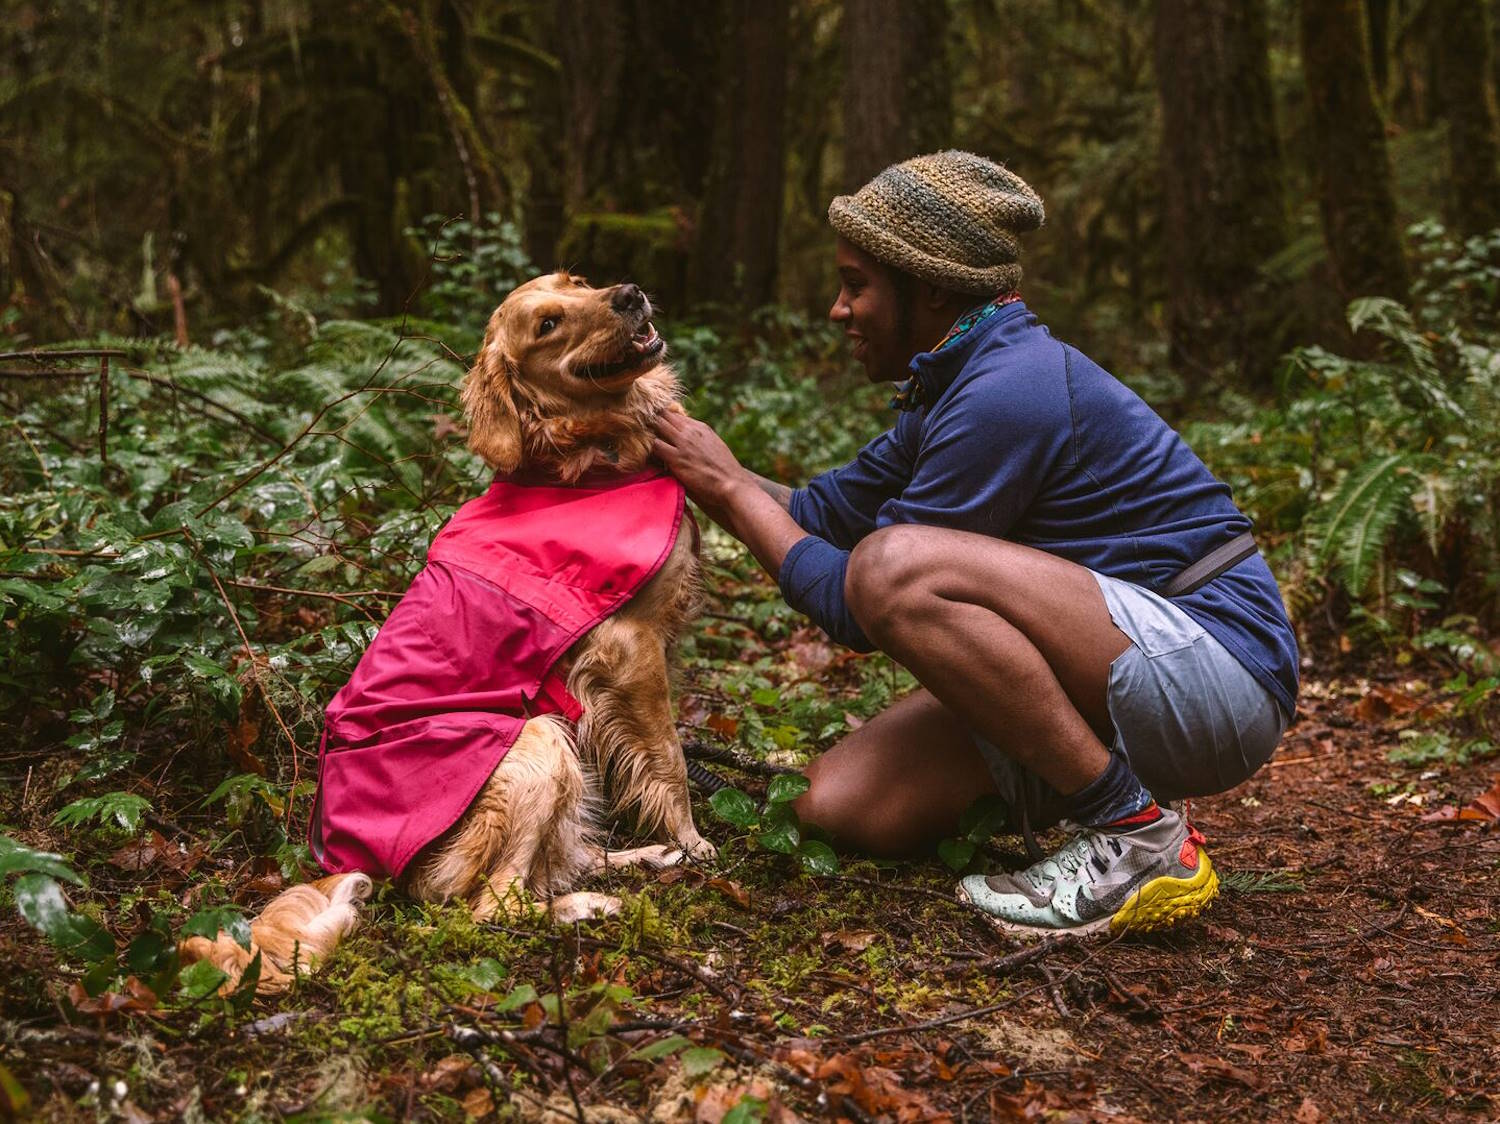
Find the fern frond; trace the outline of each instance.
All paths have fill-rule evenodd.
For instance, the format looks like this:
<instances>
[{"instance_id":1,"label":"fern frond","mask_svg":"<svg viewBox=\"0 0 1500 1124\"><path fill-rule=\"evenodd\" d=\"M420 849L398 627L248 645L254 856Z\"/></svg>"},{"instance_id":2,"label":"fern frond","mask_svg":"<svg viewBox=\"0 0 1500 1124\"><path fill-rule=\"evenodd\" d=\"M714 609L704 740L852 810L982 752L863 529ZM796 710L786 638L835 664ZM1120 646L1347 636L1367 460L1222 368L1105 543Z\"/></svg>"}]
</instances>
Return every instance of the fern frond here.
<instances>
[{"instance_id":1,"label":"fern frond","mask_svg":"<svg viewBox=\"0 0 1500 1124\"><path fill-rule=\"evenodd\" d=\"M1419 469L1426 466L1427 458L1405 453L1392 453L1346 473L1332 499L1315 511L1309 526L1309 539L1319 568L1336 565L1345 588L1356 598L1362 593L1402 516L1410 511L1410 499L1421 481Z\"/></svg>"}]
</instances>

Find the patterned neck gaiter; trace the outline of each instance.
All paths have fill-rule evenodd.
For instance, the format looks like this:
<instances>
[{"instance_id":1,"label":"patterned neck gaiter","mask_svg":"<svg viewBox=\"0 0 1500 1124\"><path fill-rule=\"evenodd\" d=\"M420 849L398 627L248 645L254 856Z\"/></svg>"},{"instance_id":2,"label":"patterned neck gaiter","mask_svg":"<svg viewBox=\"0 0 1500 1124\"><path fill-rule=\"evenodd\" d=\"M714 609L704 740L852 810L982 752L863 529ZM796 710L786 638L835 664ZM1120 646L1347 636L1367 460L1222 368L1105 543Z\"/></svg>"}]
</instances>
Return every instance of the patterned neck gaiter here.
<instances>
[{"instance_id":1,"label":"patterned neck gaiter","mask_svg":"<svg viewBox=\"0 0 1500 1124\"><path fill-rule=\"evenodd\" d=\"M1013 290L1001 294L984 304L971 309L960 317L941 341L932 350L933 354L939 352L1007 305L1020 301L1021 297L1019 292ZM891 407L899 411L913 410L927 404L926 387L919 375L914 375L899 385L890 403Z\"/></svg>"}]
</instances>

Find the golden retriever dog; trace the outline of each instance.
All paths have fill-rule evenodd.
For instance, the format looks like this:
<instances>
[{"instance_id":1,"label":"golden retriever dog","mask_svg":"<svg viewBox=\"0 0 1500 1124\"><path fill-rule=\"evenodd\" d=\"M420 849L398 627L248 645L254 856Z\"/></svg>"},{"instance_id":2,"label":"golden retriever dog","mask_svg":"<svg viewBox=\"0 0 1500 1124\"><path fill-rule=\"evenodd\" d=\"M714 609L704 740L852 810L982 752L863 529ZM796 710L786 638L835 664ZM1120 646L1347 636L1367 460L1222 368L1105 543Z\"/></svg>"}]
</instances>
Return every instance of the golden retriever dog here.
<instances>
[{"instance_id":1,"label":"golden retriever dog","mask_svg":"<svg viewBox=\"0 0 1500 1124\"><path fill-rule=\"evenodd\" d=\"M562 922L613 912L621 903L602 893L570 892L581 878L609 867L639 864L662 866L715 853L694 827L684 757L672 718L667 655L699 601L698 536L686 509L667 559L627 603L576 641L563 661L568 691L583 709L576 726L555 713L531 717L459 821L406 864L397 884L418 900L464 900L477 920L526 908L529 895ZM560 272L531 280L511 293L490 318L483 346L462 390L470 447L503 477L520 472L568 485L602 472L628 475L649 468L653 418L678 409L678 386L650 317L651 303L634 284L595 289L580 277ZM346 872L286 890L252 922L252 950L241 949L226 933L182 942L183 959L209 959L237 980L258 949L262 956L260 991L280 990L301 970L327 956L359 921L359 905L373 889L369 875ZM598 809L604 804L634 817L642 829L663 843L610 853L599 844Z\"/></svg>"}]
</instances>

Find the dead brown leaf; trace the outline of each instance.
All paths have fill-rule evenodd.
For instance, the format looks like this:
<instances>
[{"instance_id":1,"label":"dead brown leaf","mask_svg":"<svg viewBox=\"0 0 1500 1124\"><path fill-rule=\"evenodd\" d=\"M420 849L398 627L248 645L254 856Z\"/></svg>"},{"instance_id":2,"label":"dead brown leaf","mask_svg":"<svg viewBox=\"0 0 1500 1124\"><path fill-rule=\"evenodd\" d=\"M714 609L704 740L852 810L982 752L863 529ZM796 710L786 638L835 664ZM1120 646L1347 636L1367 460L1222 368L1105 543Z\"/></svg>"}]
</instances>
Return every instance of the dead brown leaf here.
<instances>
[{"instance_id":1,"label":"dead brown leaf","mask_svg":"<svg viewBox=\"0 0 1500 1124\"><path fill-rule=\"evenodd\" d=\"M704 724L727 740L731 740L737 737L739 726L738 719L716 713L708 716Z\"/></svg>"},{"instance_id":2,"label":"dead brown leaf","mask_svg":"<svg viewBox=\"0 0 1500 1124\"><path fill-rule=\"evenodd\" d=\"M463 1099L462 1104L466 1117L473 1119L479 1119L489 1115L494 1111L493 1099L487 1087L481 1086L468 1093Z\"/></svg>"},{"instance_id":3,"label":"dead brown leaf","mask_svg":"<svg viewBox=\"0 0 1500 1124\"><path fill-rule=\"evenodd\" d=\"M157 1006L158 1000L154 992L134 976L130 976L125 982L123 992L106 991L98 996L89 996L80 982L74 982L69 989L69 1000L80 1013L97 1016L103 1019L120 1012L142 1012L151 1010Z\"/></svg>"},{"instance_id":4,"label":"dead brown leaf","mask_svg":"<svg viewBox=\"0 0 1500 1124\"><path fill-rule=\"evenodd\" d=\"M158 861L170 848L160 833L154 830L129 842L111 855L107 861L118 869L128 871L138 871L147 869Z\"/></svg>"},{"instance_id":5,"label":"dead brown leaf","mask_svg":"<svg viewBox=\"0 0 1500 1124\"><path fill-rule=\"evenodd\" d=\"M1293 1117L1294 1124L1318 1124L1325 1117L1310 1096L1304 1098Z\"/></svg>"},{"instance_id":6,"label":"dead brown leaf","mask_svg":"<svg viewBox=\"0 0 1500 1124\"><path fill-rule=\"evenodd\" d=\"M866 949L878 939L879 933L867 930L841 930L822 933L820 938L825 948L831 951L838 950L849 953L859 953Z\"/></svg>"},{"instance_id":7,"label":"dead brown leaf","mask_svg":"<svg viewBox=\"0 0 1500 1124\"><path fill-rule=\"evenodd\" d=\"M1234 1082L1250 1089L1259 1089L1263 1083L1262 1079L1252 1071L1211 1055L1191 1054L1182 1054L1182 1059L1190 1071L1201 1076Z\"/></svg>"},{"instance_id":8,"label":"dead brown leaf","mask_svg":"<svg viewBox=\"0 0 1500 1124\"><path fill-rule=\"evenodd\" d=\"M1422 817L1423 822L1450 822L1469 821L1486 823L1500 821L1500 780L1492 788L1478 796L1468 804L1460 808L1450 805L1446 805Z\"/></svg>"},{"instance_id":9,"label":"dead brown leaf","mask_svg":"<svg viewBox=\"0 0 1500 1124\"><path fill-rule=\"evenodd\" d=\"M734 902L741 908L747 910L751 908L751 896L740 884L729 879L721 877L709 878L706 885L717 890Z\"/></svg>"},{"instance_id":10,"label":"dead brown leaf","mask_svg":"<svg viewBox=\"0 0 1500 1124\"><path fill-rule=\"evenodd\" d=\"M1365 722L1379 722L1394 716L1407 714L1417 709L1421 704L1420 700L1402 692L1385 686L1373 685L1355 706L1356 717Z\"/></svg>"},{"instance_id":11,"label":"dead brown leaf","mask_svg":"<svg viewBox=\"0 0 1500 1124\"><path fill-rule=\"evenodd\" d=\"M424 1089L443 1092L450 1092L458 1088L465 1078L474 1068L474 1062L468 1055L454 1054L441 1058L434 1066L421 1076L420 1083Z\"/></svg>"}]
</instances>

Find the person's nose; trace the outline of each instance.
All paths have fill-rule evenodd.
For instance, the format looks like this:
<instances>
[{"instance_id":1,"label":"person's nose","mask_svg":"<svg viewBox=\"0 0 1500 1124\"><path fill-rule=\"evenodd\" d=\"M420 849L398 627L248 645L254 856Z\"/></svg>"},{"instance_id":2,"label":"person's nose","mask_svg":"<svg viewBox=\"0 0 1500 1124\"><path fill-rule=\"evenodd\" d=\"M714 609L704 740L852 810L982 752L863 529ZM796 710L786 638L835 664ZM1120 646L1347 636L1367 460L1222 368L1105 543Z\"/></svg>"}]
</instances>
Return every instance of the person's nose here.
<instances>
[{"instance_id":1,"label":"person's nose","mask_svg":"<svg viewBox=\"0 0 1500 1124\"><path fill-rule=\"evenodd\" d=\"M851 318L852 312L844 298L842 291L836 298L828 313L829 319L835 323L843 323Z\"/></svg>"}]
</instances>

